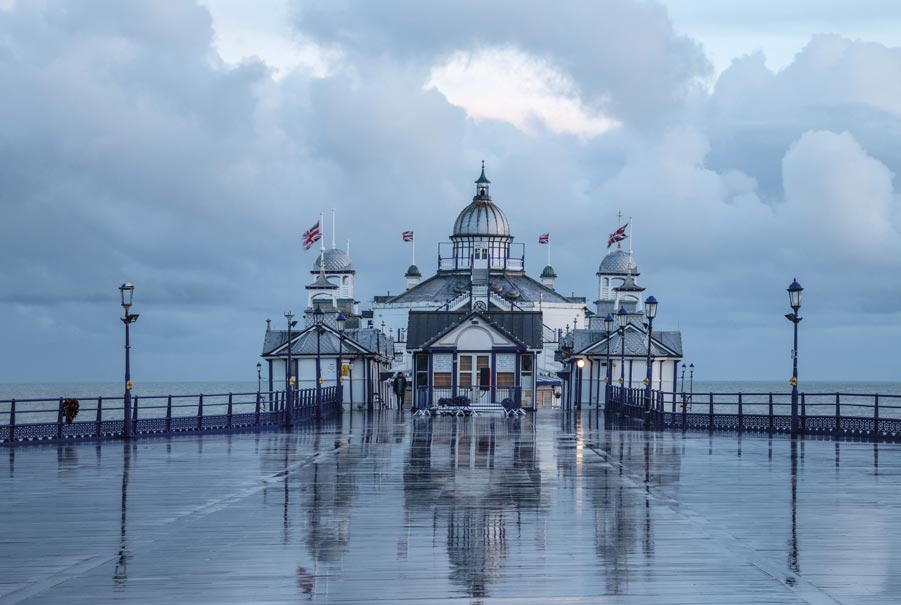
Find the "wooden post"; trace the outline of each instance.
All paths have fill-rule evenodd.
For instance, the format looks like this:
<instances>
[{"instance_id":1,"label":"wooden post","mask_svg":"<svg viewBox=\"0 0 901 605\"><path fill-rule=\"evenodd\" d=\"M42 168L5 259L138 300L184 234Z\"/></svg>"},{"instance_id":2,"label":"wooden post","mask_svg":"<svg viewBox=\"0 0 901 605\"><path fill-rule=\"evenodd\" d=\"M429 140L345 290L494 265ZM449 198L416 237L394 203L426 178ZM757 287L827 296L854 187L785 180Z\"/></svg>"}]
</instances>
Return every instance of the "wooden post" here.
<instances>
[{"instance_id":1,"label":"wooden post","mask_svg":"<svg viewBox=\"0 0 901 605\"><path fill-rule=\"evenodd\" d=\"M768 396L768 433L772 434L774 430L774 422L773 399L773 395L771 391Z\"/></svg>"},{"instance_id":2,"label":"wooden post","mask_svg":"<svg viewBox=\"0 0 901 605\"><path fill-rule=\"evenodd\" d=\"M166 420L165 429L166 433L171 433L172 408L172 398L171 394L167 396L167 401Z\"/></svg>"},{"instance_id":3,"label":"wooden post","mask_svg":"<svg viewBox=\"0 0 901 605\"><path fill-rule=\"evenodd\" d=\"M685 393L683 391L682 396L682 431L686 430L687 426L687 401Z\"/></svg>"},{"instance_id":4,"label":"wooden post","mask_svg":"<svg viewBox=\"0 0 901 605\"><path fill-rule=\"evenodd\" d=\"M740 391L738 394L738 429L737 427L738 432L743 432L743 401L742 394Z\"/></svg>"},{"instance_id":5,"label":"wooden post","mask_svg":"<svg viewBox=\"0 0 901 605\"><path fill-rule=\"evenodd\" d=\"M60 396L58 404L57 432L57 438L62 438L63 426L63 398Z\"/></svg>"},{"instance_id":6,"label":"wooden post","mask_svg":"<svg viewBox=\"0 0 901 605\"><path fill-rule=\"evenodd\" d=\"M260 423L260 415L261 397L261 393L258 391L257 393L255 407L255 426L259 427Z\"/></svg>"},{"instance_id":7,"label":"wooden post","mask_svg":"<svg viewBox=\"0 0 901 605\"><path fill-rule=\"evenodd\" d=\"M713 395L712 391L709 395L709 411L708 413L709 431L713 433L714 427L714 404Z\"/></svg>"},{"instance_id":8,"label":"wooden post","mask_svg":"<svg viewBox=\"0 0 901 605\"><path fill-rule=\"evenodd\" d=\"M197 413L197 429L198 431L202 430L203 426L203 394L199 394L199 399Z\"/></svg>"},{"instance_id":9,"label":"wooden post","mask_svg":"<svg viewBox=\"0 0 901 605\"><path fill-rule=\"evenodd\" d=\"M231 429L232 425L233 403L233 396L231 391L228 396L227 417L227 428Z\"/></svg>"}]
</instances>

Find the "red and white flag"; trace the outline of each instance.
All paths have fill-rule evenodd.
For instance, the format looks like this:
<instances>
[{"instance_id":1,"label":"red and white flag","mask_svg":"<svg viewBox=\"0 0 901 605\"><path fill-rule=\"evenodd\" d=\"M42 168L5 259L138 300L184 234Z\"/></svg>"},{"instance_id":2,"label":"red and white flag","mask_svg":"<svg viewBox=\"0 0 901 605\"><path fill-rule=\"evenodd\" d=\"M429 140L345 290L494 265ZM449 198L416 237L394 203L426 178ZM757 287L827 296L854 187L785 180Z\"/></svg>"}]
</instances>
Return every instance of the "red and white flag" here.
<instances>
[{"instance_id":1,"label":"red and white flag","mask_svg":"<svg viewBox=\"0 0 901 605\"><path fill-rule=\"evenodd\" d=\"M313 244L321 239L322 234L319 220L314 225L304 233L302 242L304 250L308 250Z\"/></svg>"},{"instance_id":2,"label":"red and white flag","mask_svg":"<svg viewBox=\"0 0 901 605\"><path fill-rule=\"evenodd\" d=\"M413 242L414 240L414 233L411 229L410 231L404 231L402 234L402 238L404 242Z\"/></svg>"},{"instance_id":3,"label":"red and white flag","mask_svg":"<svg viewBox=\"0 0 901 605\"><path fill-rule=\"evenodd\" d=\"M626 239L628 237L625 232L628 226L628 222L627 224L617 229L614 233L610 234L608 241L608 248L614 244L621 241Z\"/></svg>"},{"instance_id":4,"label":"red and white flag","mask_svg":"<svg viewBox=\"0 0 901 605\"><path fill-rule=\"evenodd\" d=\"M539 244L549 244L549 233L546 233L539 236L538 241Z\"/></svg>"}]
</instances>

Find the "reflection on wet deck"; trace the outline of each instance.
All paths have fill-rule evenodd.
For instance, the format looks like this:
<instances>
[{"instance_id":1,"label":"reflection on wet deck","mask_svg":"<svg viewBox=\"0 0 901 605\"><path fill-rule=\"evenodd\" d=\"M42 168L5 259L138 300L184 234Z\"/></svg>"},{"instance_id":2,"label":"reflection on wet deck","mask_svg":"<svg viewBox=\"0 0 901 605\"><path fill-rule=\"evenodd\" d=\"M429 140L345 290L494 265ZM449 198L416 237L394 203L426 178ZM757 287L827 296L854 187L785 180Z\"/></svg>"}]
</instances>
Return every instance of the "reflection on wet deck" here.
<instances>
[{"instance_id":1,"label":"reflection on wet deck","mask_svg":"<svg viewBox=\"0 0 901 605\"><path fill-rule=\"evenodd\" d=\"M291 433L186 436L124 443L50 445L0 450L0 603L195 602L576 603L897 603L901 598L900 549L894 544L901 517L896 501L901 473L901 446L789 439L785 437L656 433L607 428L591 411L579 417L549 410L520 420L495 417L415 419L392 412L349 414L318 429L304 426Z\"/></svg>"}]
</instances>

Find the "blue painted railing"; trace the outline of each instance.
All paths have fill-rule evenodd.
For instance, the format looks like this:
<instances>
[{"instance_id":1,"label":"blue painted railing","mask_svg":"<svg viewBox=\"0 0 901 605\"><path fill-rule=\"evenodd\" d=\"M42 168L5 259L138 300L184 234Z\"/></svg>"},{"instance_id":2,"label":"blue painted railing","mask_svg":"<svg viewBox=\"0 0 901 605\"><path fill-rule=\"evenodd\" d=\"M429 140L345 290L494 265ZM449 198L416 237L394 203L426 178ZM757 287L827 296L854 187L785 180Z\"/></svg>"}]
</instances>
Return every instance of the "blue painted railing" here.
<instances>
[{"instance_id":1,"label":"blue painted railing","mask_svg":"<svg viewBox=\"0 0 901 605\"><path fill-rule=\"evenodd\" d=\"M645 388L610 387L605 413L626 418L640 419L650 428L690 430L783 433L792 433L791 393L764 393L750 392L728 393L685 393L653 391L649 400ZM878 441L901 441L901 395L890 394L832 393L805 393L798 393L798 413L797 434L829 436Z\"/></svg>"},{"instance_id":2,"label":"blue painted railing","mask_svg":"<svg viewBox=\"0 0 901 605\"><path fill-rule=\"evenodd\" d=\"M317 389L304 389L292 391L290 403L286 391L215 394L132 396L130 437L138 437L203 432L231 432L277 428L339 413L342 407L341 387L332 386L321 388L321 401L317 402ZM65 417L67 397L53 398L0 400L0 445L16 444L56 440L121 438L125 436L122 397L103 397L81 398L77 415L69 423Z\"/></svg>"}]
</instances>

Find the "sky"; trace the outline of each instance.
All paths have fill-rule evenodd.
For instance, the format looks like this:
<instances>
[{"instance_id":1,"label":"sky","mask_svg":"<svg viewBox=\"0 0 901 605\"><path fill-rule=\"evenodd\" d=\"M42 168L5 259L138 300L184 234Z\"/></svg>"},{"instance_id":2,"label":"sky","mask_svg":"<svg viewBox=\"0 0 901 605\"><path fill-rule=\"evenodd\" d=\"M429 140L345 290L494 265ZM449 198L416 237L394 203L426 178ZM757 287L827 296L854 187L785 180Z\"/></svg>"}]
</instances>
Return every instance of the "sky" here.
<instances>
[{"instance_id":1,"label":"sky","mask_svg":"<svg viewBox=\"0 0 901 605\"><path fill-rule=\"evenodd\" d=\"M901 333L901 209L895 176L901 167L901 8L896 2L633 0L538 2L289 1L0 0L0 335L0 382L107 381L123 375L123 331L117 288L124 280L136 284L132 349L133 378L140 380L253 380L267 317L278 327L285 311L303 309L315 251L303 252L299 237L323 213L336 209L339 248L349 239L363 309L375 295L402 291L411 250L399 233L415 229L418 265L427 276L435 271L437 242L447 240L456 214L470 201L481 160L485 160L494 200L505 211L517 242L525 242L527 271L537 276L546 260L536 236L549 231L558 290L596 299L597 271L619 211L632 218L634 251L644 287L660 301L655 329L682 329L686 361L695 363L698 380L789 378L791 333L785 289L795 276L805 288L799 353L801 380L898 380Z\"/></svg>"}]
</instances>

